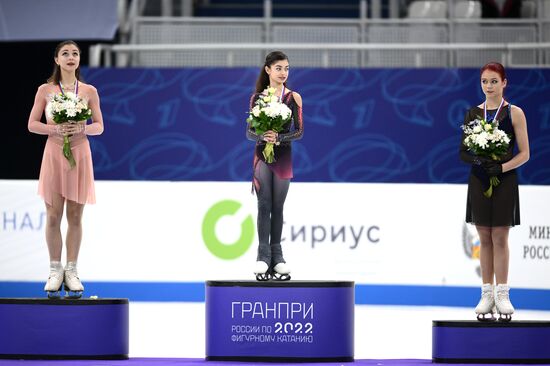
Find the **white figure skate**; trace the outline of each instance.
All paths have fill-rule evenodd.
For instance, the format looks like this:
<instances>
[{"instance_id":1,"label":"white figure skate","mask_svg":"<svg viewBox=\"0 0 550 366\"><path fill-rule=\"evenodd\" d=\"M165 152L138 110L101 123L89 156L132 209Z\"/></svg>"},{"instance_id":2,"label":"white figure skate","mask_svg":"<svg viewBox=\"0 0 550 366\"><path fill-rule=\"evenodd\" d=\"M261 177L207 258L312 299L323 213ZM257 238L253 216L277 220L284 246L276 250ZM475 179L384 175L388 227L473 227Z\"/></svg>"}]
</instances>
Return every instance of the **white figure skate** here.
<instances>
[{"instance_id":1,"label":"white figure skate","mask_svg":"<svg viewBox=\"0 0 550 366\"><path fill-rule=\"evenodd\" d=\"M290 280L291 276L290 275L290 268L286 263L282 262L277 264L272 268L271 275L274 280L283 281L285 281Z\"/></svg>"},{"instance_id":2,"label":"white figure skate","mask_svg":"<svg viewBox=\"0 0 550 366\"><path fill-rule=\"evenodd\" d=\"M269 269L269 267L267 263L263 261L257 261L255 265L254 272L258 281L267 281L271 279L271 275Z\"/></svg>"},{"instance_id":3,"label":"white figure skate","mask_svg":"<svg viewBox=\"0 0 550 366\"><path fill-rule=\"evenodd\" d=\"M66 293L64 297L69 298L77 299L81 297L84 290L84 288L78 276L75 262L68 262L64 272L64 288Z\"/></svg>"},{"instance_id":4,"label":"white figure skate","mask_svg":"<svg viewBox=\"0 0 550 366\"><path fill-rule=\"evenodd\" d=\"M507 322L511 321L514 311L514 307L510 301L509 294L509 286L505 284L500 284L496 286L496 296L495 294L496 309L499 315L499 321Z\"/></svg>"},{"instance_id":5,"label":"white figure skate","mask_svg":"<svg viewBox=\"0 0 550 366\"><path fill-rule=\"evenodd\" d=\"M285 262L283 256L282 247L280 243L271 243L271 262L270 269L271 275L273 280L281 281L285 281L290 280L290 270L289 266Z\"/></svg>"},{"instance_id":6,"label":"white figure skate","mask_svg":"<svg viewBox=\"0 0 550 366\"><path fill-rule=\"evenodd\" d=\"M63 283L64 277L64 271L62 266L59 261L51 261L50 264L50 271L48 279L44 289L47 293L48 298L53 299L60 298L60 291Z\"/></svg>"},{"instance_id":7,"label":"white figure skate","mask_svg":"<svg viewBox=\"0 0 550 366\"><path fill-rule=\"evenodd\" d=\"M481 299L475 309L475 312L479 321L494 321L495 319L494 315L495 311L495 306L494 289L492 284L488 283L489 284L483 284L482 287Z\"/></svg>"}]
</instances>

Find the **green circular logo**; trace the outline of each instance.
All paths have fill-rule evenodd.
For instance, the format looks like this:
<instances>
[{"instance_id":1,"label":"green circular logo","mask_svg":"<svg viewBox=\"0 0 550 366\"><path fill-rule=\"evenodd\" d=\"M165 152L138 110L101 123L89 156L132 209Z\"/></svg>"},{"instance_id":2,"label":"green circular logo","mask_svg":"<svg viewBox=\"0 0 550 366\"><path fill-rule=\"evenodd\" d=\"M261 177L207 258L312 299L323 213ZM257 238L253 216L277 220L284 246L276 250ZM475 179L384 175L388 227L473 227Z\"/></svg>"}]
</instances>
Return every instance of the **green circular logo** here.
<instances>
[{"instance_id":1,"label":"green circular logo","mask_svg":"<svg viewBox=\"0 0 550 366\"><path fill-rule=\"evenodd\" d=\"M215 229L218 221L224 216L230 215L234 215L242 206L240 202L232 200L223 200L213 205L206 213L202 223L202 236L206 246L212 254L220 258L229 260L237 258L244 254L252 244L254 237L254 223L251 215L248 215L245 220L241 223L241 233L239 238L233 243L223 243L216 235Z\"/></svg>"}]
</instances>

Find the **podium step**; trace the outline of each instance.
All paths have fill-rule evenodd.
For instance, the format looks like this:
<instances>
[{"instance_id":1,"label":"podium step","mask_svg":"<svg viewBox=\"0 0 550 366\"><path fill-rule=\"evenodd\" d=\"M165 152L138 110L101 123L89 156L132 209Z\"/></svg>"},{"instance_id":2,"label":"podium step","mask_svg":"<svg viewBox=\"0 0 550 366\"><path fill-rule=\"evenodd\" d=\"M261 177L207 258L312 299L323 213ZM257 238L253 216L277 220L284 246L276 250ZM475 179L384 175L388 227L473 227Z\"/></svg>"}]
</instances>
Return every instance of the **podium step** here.
<instances>
[{"instance_id":1,"label":"podium step","mask_svg":"<svg viewBox=\"0 0 550 366\"><path fill-rule=\"evenodd\" d=\"M451 321L433 321L432 336L432 361L439 363L470 363L533 364L550 364L550 321L513 321L509 322Z\"/></svg>"},{"instance_id":2,"label":"podium step","mask_svg":"<svg viewBox=\"0 0 550 366\"><path fill-rule=\"evenodd\" d=\"M128 299L123 299L55 299L19 299L0 298L0 358L15 359L128 359L129 334Z\"/></svg>"},{"instance_id":3,"label":"podium step","mask_svg":"<svg viewBox=\"0 0 550 366\"><path fill-rule=\"evenodd\" d=\"M347 281L206 281L206 359L224 361L284 361L316 362L321 361L346 362L354 360L354 283Z\"/></svg>"}]
</instances>

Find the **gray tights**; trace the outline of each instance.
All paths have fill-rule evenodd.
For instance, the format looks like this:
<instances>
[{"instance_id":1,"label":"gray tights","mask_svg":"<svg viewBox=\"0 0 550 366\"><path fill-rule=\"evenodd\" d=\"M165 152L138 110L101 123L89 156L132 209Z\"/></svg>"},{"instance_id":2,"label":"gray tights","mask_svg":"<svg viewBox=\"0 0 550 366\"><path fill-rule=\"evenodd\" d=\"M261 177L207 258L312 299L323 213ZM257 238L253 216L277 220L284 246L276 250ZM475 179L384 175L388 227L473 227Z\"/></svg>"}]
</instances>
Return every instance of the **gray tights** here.
<instances>
[{"instance_id":1,"label":"gray tights","mask_svg":"<svg viewBox=\"0 0 550 366\"><path fill-rule=\"evenodd\" d=\"M258 209L257 226L259 241L258 255L257 260L265 262L271 267L279 263L285 263L282 252L281 244L281 239L283 223L283 208L289 187L290 180L277 177L263 161L259 161L256 166L255 176L259 182L259 187L255 187L258 200Z\"/></svg>"}]
</instances>

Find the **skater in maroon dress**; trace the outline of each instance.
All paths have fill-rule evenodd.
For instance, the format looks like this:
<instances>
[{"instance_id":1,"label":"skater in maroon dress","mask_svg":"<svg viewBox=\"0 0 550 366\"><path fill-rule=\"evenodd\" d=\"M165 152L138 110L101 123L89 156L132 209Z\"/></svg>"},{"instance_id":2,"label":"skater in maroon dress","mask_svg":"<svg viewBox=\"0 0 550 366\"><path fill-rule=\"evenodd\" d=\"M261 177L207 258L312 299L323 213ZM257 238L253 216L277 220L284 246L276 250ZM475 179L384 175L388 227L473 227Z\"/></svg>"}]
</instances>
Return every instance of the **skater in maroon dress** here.
<instances>
[{"instance_id":1,"label":"skater in maroon dress","mask_svg":"<svg viewBox=\"0 0 550 366\"><path fill-rule=\"evenodd\" d=\"M290 269L283 257L281 241L283 222L283 208L289 187L290 180L293 176L291 143L295 140L301 139L303 134L302 105L302 97L296 92L288 89L286 85L289 72L289 64L288 57L280 51L274 51L267 55L256 84L256 89L251 98L250 107L252 108L259 97L266 93L268 87L274 88L280 101L288 106L292 112L291 119L281 132L268 131L261 135L255 133L254 129L248 126L247 131L247 137L251 140L256 141L253 167L253 187L258 197L258 209L257 226L259 242L257 261L254 271L258 280L267 280L271 279L284 280L290 279ZM262 153L266 142L274 143L275 162L267 163Z\"/></svg>"}]
</instances>

